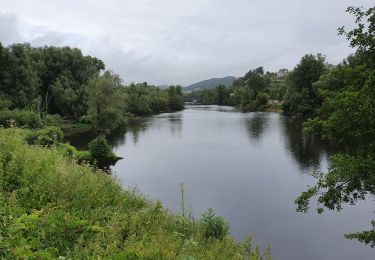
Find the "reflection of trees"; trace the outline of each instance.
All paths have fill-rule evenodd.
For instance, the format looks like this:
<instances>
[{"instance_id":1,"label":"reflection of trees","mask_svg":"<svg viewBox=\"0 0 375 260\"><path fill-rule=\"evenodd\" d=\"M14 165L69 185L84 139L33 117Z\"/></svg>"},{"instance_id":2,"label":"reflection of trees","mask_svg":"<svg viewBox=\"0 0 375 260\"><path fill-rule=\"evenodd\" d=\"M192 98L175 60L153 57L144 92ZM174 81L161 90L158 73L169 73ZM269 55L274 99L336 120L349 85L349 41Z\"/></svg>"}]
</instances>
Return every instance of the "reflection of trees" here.
<instances>
[{"instance_id":1,"label":"reflection of trees","mask_svg":"<svg viewBox=\"0 0 375 260\"><path fill-rule=\"evenodd\" d=\"M171 134L175 136L179 136L180 137L182 132L183 126L182 118L182 114L180 113L172 113L174 114L169 114L168 117L169 125Z\"/></svg>"},{"instance_id":2,"label":"reflection of trees","mask_svg":"<svg viewBox=\"0 0 375 260\"><path fill-rule=\"evenodd\" d=\"M128 134L129 132L131 133L133 138L133 143L136 145L138 143L140 134L143 132L145 132L149 126L148 121L144 121L140 122L135 122L131 124L129 124L129 126L127 130ZM125 134L123 137L125 141Z\"/></svg>"},{"instance_id":3,"label":"reflection of trees","mask_svg":"<svg viewBox=\"0 0 375 260\"><path fill-rule=\"evenodd\" d=\"M109 144L113 147L119 146L125 143L126 137L125 139L127 130L126 128L121 128L123 129L117 129L112 132L108 137L107 135L107 140Z\"/></svg>"},{"instance_id":4,"label":"reflection of trees","mask_svg":"<svg viewBox=\"0 0 375 260\"><path fill-rule=\"evenodd\" d=\"M248 134L251 140L257 141L257 142L261 140L268 125L269 117L266 115L262 113L251 113L252 117L246 117L245 119L245 123Z\"/></svg>"},{"instance_id":5,"label":"reflection of trees","mask_svg":"<svg viewBox=\"0 0 375 260\"><path fill-rule=\"evenodd\" d=\"M319 137L311 135L307 136L303 134L303 127L302 125L303 119L298 117L280 117L281 126L284 132L285 142L288 151L291 155L293 160L297 163L300 168L305 171L314 170L319 170L321 160L323 159L325 155L330 155L337 150L335 144L332 142L328 142L322 141Z\"/></svg>"},{"instance_id":6,"label":"reflection of trees","mask_svg":"<svg viewBox=\"0 0 375 260\"><path fill-rule=\"evenodd\" d=\"M78 131L70 133L65 133L64 140L66 142L68 142L75 147L80 150L86 150L88 147L88 143L94 139L98 135L92 130L88 131Z\"/></svg>"}]
</instances>

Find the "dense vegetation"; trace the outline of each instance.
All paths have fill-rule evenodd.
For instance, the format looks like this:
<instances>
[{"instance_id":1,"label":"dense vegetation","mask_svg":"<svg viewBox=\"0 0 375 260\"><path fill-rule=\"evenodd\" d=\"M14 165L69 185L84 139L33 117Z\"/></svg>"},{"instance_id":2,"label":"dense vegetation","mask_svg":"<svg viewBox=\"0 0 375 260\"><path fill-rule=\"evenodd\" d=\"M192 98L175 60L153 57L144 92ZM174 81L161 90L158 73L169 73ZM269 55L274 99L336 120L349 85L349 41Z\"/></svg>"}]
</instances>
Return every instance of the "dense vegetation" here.
<instances>
[{"instance_id":1,"label":"dense vegetation","mask_svg":"<svg viewBox=\"0 0 375 260\"><path fill-rule=\"evenodd\" d=\"M146 83L124 86L119 76L108 71L104 72L105 66L101 60L88 56L84 56L80 50L67 47L60 48L54 47L33 48L28 44L14 44L8 47L4 47L0 44L0 124L7 127L11 121L15 125L33 128L37 128L48 124L49 115L54 115L55 119L59 117L69 121L88 123L94 127L99 133L107 133L114 129L125 125L129 116L138 116L178 110L183 109L183 101L181 87L175 86L162 90Z\"/></svg>"},{"instance_id":2,"label":"dense vegetation","mask_svg":"<svg viewBox=\"0 0 375 260\"><path fill-rule=\"evenodd\" d=\"M310 188L297 199L298 210L306 212L309 208L310 197L318 196L318 213L322 212L324 208L341 210L344 203L354 204L359 200L363 200L370 196L375 195L375 7L364 10L360 8L350 7L347 11L355 15L357 27L348 32L343 28L339 29L340 34L346 36L352 47L356 48L356 53L345 60L337 66L330 69L324 74L320 76L319 80L312 84L314 91L314 95L310 96L309 114L311 114L311 108L315 108L313 112L314 116L305 123L306 131L319 134L322 138L329 139L335 138L345 149L331 158L328 173L317 174L318 181L316 185ZM372 230L346 235L347 238L356 239L375 247L375 221L372 221ZM304 87L309 88L310 84Z\"/></svg>"},{"instance_id":3,"label":"dense vegetation","mask_svg":"<svg viewBox=\"0 0 375 260\"><path fill-rule=\"evenodd\" d=\"M204 259L261 259L260 248L252 248L250 239L240 243L234 242L228 235L228 224L211 210L203 214L201 220L193 220L186 216L173 215L162 207L159 202L150 202L135 192L125 190L110 176L87 165L78 165L68 156L63 156L56 143L61 136L55 136L54 140L49 140L49 146L27 145L25 138L33 144L37 139L27 136L29 130L11 129L0 129L0 259L7 259ZM270 259L268 250L262 259Z\"/></svg>"},{"instance_id":4,"label":"dense vegetation","mask_svg":"<svg viewBox=\"0 0 375 260\"><path fill-rule=\"evenodd\" d=\"M104 63L99 59L83 55L79 49L50 47L34 48L27 44L16 44L6 47L0 45L0 125L7 128L0 131L0 258L93 258L97 257L122 259L155 258L245 258L250 255L254 259L259 259L259 252L246 243L237 244L228 237L228 227L226 222L209 209L198 223L184 216L175 216L162 209L159 203L152 203L132 192L122 190L118 183L100 171L79 162L93 162L98 164L115 157L101 135L90 144L90 151L81 152L67 144L61 143L62 133L58 126L62 126L68 122L78 122L92 126L100 134L106 134L115 129L126 125L130 117L184 109L181 86L172 86L165 90L143 83L124 86L119 76L105 69ZM308 211L311 197L317 196L318 212L322 213L324 209L341 210L344 203L353 204L375 194L375 8L364 9L351 7L347 11L355 15L357 27L350 31L340 28L339 33L347 37L356 52L336 66L327 64L323 55L306 54L288 75L279 79L275 73L265 72L262 67L251 70L228 86L219 84L216 88L185 93L185 101L198 100L199 103L236 106L240 111L276 111L282 108L285 113L302 115L306 120L304 125L307 133L314 133L324 139L334 139L343 147L342 151L331 158L328 173L316 173L317 184L306 191L296 200L299 211ZM375 247L375 220L371 230L345 235L351 239L356 239ZM36 130L20 130L15 127L27 128Z\"/></svg>"},{"instance_id":5,"label":"dense vegetation","mask_svg":"<svg viewBox=\"0 0 375 260\"><path fill-rule=\"evenodd\" d=\"M240 110L244 112L253 111L277 111L281 109L279 100L281 101L286 91L286 82L285 78L278 78L275 73L269 73L271 72L264 73L263 66L247 72L246 75L235 80L231 86L220 85L213 89L207 89L185 93L185 101L192 101L196 100L200 103L207 105L213 105L211 104L236 106Z\"/></svg>"}]
</instances>

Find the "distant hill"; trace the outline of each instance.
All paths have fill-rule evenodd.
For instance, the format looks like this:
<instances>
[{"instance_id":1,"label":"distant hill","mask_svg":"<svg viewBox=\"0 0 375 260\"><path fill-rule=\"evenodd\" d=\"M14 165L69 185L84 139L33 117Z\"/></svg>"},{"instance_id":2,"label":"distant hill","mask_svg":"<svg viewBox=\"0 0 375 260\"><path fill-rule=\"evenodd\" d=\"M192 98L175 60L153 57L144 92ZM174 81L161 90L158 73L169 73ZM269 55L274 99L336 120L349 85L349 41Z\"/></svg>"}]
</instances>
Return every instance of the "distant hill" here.
<instances>
[{"instance_id":1,"label":"distant hill","mask_svg":"<svg viewBox=\"0 0 375 260\"><path fill-rule=\"evenodd\" d=\"M226 76L228 77L218 78L213 78L201 81L185 87L182 89L185 91L199 90L206 89L211 89L221 84L224 85L231 85L236 78L232 76Z\"/></svg>"}]
</instances>

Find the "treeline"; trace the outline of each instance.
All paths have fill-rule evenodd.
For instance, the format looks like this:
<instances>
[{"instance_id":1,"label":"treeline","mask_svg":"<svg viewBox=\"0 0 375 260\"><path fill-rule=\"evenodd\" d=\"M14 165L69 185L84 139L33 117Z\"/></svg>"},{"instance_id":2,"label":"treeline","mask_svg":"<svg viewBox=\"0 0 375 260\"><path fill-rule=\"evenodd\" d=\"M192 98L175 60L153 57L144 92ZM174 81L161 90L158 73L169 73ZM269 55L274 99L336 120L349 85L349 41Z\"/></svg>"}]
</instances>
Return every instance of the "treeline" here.
<instances>
[{"instance_id":1,"label":"treeline","mask_svg":"<svg viewBox=\"0 0 375 260\"><path fill-rule=\"evenodd\" d=\"M266 72L265 74L262 66L253 70L251 70L242 77L235 80L232 85L227 87L223 85L218 86L213 89L196 91L187 93L185 93L185 101L191 101L195 100L205 105L225 105L236 106L241 112L260 111L266 111L281 110L280 105L278 101L282 100L287 88L287 85L285 77L277 77L276 73Z\"/></svg>"},{"instance_id":2,"label":"treeline","mask_svg":"<svg viewBox=\"0 0 375 260\"><path fill-rule=\"evenodd\" d=\"M161 90L146 83L124 86L119 76L109 71L104 71L105 66L102 61L94 57L83 55L80 50L67 47L43 47L35 48L27 44L15 44L5 47L0 44L0 124L4 125L8 121L12 119L17 124L24 124L29 120L35 120L25 127L36 126L46 123L50 117L47 115L56 115L54 119L59 117L70 120L92 123L99 132L106 132L125 124L128 117L132 115L138 116L183 109L183 101L181 87L173 86L165 90Z\"/></svg>"}]
</instances>

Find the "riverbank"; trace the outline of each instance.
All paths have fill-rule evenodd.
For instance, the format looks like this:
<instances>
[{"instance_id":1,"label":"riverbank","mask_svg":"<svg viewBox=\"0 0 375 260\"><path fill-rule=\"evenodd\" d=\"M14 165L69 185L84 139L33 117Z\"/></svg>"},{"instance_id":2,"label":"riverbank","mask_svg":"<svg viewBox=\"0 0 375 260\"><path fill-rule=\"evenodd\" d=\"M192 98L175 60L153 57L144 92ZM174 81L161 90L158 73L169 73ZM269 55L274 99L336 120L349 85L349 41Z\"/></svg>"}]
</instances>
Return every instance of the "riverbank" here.
<instances>
[{"instance_id":1,"label":"riverbank","mask_svg":"<svg viewBox=\"0 0 375 260\"><path fill-rule=\"evenodd\" d=\"M204 232L207 222L193 221L188 218L172 214L159 203L146 200L143 195L131 190L124 190L116 180L99 170L94 169L87 165L78 165L74 160L63 156L53 146L49 149L25 144L23 131L15 128L0 130L0 233L0 258L37 258L50 259L61 258L84 259L88 258L135 259L203 259L259 259L260 255L254 250L249 250L249 243L236 243L228 236L221 238L207 237Z\"/></svg>"}]
</instances>

